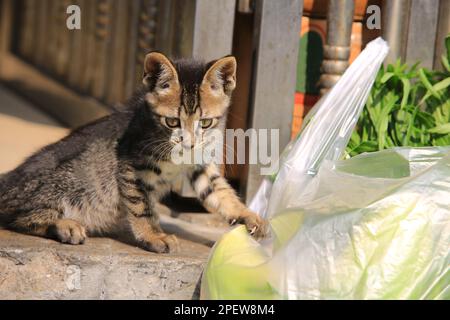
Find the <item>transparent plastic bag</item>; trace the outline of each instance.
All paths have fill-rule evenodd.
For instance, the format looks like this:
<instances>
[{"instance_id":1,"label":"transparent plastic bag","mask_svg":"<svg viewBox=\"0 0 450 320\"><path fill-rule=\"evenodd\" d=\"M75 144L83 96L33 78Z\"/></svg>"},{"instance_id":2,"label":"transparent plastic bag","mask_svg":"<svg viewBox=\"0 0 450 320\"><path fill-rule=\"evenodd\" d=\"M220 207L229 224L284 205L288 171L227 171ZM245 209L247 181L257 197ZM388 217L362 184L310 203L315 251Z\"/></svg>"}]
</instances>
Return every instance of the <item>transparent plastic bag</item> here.
<instances>
[{"instance_id":1,"label":"transparent plastic bag","mask_svg":"<svg viewBox=\"0 0 450 320\"><path fill-rule=\"evenodd\" d=\"M383 39L376 39L367 46L331 91L313 108L299 137L288 146L280 159L279 172L270 180L264 180L250 207L270 220L272 235L260 244L246 234L245 227L237 227L215 244L203 276L201 297L207 299L450 299L450 293L450 148L397 148L359 156L346 160L340 160L378 70L388 50Z\"/></svg>"},{"instance_id":2,"label":"transparent plastic bag","mask_svg":"<svg viewBox=\"0 0 450 320\"><path fill-rule=\"evenodd\" d=\"M204 274L202 292L202 298L221 299L450 299L450 148L393 149L362 155L346 160L332 162L328 160L324 162L310 187L314 186L314 198L301 206L284 210L271 219L272 234L269 250L248 236L244 227L236 228L222 238L216 245Z\"/></svg>"},{"instance_id":3,"label":"transparent plastic bag","mask_svg":"<svg viewBox=\"0 0 450 320\"><path fill-rule=\"evenodd\" d=\"M282 155L280 169L273 184L269 180L264 181L251 203L250 208L267 218L272 217L277 211L301 204L310 193L308 186L319 169L322 161L327 160L333 161L340 158L347 145L353 130L361 113L379 69L388 51L388 47L384 39L379 38L369 43L366 47L349 67L341 78L327 95L322 98L308 114L298 138L290 143Z\"/></svg>"}]
</instances>

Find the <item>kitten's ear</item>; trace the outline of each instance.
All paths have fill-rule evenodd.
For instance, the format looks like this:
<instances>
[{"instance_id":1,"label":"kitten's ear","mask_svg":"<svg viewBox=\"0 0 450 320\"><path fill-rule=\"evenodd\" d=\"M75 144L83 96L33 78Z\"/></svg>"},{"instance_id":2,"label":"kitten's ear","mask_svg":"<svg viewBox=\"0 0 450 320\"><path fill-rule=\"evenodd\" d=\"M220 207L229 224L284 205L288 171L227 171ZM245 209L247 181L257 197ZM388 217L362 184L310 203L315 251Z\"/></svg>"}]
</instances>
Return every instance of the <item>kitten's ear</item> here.
<instances>
[{"instance_id":1,"label":"kitten's ear","mask_svg":"<svg viewBox=\"0 0 450 320\"><path fill-rule=\"evenodd\" d=\"M235 57L231 56L227 56L220 59L209 63L209 68L205 74L203 79L203 83L208 84L213 91L218 90L223 90L225 94L230 95L236 86L236 75L237 63Z\"/></svg>"},{"instance_id":2,"label":"kitten's ear","mask_svg":"<svg viewBox=\"0 0 450 320\"><path fill-rule=\"evenodd\" d=\"M167 57L162 54L158 52L152 52L146 55L144 63L144 68L143 83L147 86L152 90L157 86L161 86L162 88L173 83L178 83L178 78L176 70L171 61Z\"/></svg>"}]
</instances>

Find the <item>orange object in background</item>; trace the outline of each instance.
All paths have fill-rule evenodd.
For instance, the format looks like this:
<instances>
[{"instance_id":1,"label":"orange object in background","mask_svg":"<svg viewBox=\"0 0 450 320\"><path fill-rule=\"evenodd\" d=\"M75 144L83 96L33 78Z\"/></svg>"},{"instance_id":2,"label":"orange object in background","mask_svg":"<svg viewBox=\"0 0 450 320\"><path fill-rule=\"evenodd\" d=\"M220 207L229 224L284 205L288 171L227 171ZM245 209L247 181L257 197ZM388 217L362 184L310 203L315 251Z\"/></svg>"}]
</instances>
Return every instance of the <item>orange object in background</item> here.
<instances>
[{"instance_id":1,"label":"orange object in background","mask_svg":"<svg viewBox=\"0 0 450 320\"><path fill-rule=\"evenodd\" d=\"M298 133L300 131L304 116L306 115L315 103L319 100L320 96L314 95L309 95L302 93L296 91L294 102L295 105L293 115L293 124L291 137L293 140Z\"/></svg>"},{"instance_id":2,"label":"orange object in background","mask_svg":"<svg viewBox=\"0 0 450 320\"><path fill-rule=\"evenodd\" d=\"M320 70L323 58L323 46L326 41L326 37L327 23L326 18L327 2L323 0L307 0L304 4L304 15L302 18L299 43L299 56L297 68L297 80L293 116L291 135L292 138L297 135L301 127L303 119L306 114L320 98L318 81L321 73ZM366 9L368 4L375 4L379 5L380 1L357 0L355 3L355 11L351 37L351 49L349 61L351 63L361 51L367 43L380 35L380 30L370 30L364 27L364 20Z\"/></svg>"}]
</instances>

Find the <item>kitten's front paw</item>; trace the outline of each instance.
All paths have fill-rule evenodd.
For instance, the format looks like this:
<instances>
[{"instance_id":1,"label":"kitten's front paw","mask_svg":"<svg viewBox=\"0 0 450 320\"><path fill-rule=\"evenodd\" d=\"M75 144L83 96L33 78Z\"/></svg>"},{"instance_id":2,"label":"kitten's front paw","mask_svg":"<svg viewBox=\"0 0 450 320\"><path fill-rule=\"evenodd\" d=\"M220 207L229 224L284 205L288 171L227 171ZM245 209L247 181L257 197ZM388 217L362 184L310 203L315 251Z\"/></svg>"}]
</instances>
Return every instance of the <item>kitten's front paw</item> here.
<instances>
[{"instance_id":1,"label":"kitten's front paw","mask_svg":"<svg viewBox=\"0 0 450 320\"><path fill-rule=\"evenodd\" d=\"M230 219L229 222L232 225L239 223L245 224L247 229L249 233L257 239L265 237L267 234L268 229L268 225L267 221L263 219L255 213L249 210L244 210L246 211L241 212L238 217Z\"/></svg>"},{"instance_id":2,"label":"kitten's front paw","mask_svg":"<svg viewBox=\"0 0 450 320\"><path fill-rule=\"evenodd\" d=\"M78 222L70 219L60 219L52 226L51 226L49 231L51 235L55 237L63 243L71 244L75 245L84 243L87 237L85 228Z\"/></svg>"},{"instance_id":3,"label":"kitten's front paw","mask_svg":"<svg viewBox=\"0 0 450 320\"><path fill-rule=\"evenodd\" d=\"M153 252L160 253L171 253L179 251L179 246L178 239L173 235L168 235L164 233L155 233L145 241L141 241L142 247L146 250Z\"/></svg>"}]
</instances>

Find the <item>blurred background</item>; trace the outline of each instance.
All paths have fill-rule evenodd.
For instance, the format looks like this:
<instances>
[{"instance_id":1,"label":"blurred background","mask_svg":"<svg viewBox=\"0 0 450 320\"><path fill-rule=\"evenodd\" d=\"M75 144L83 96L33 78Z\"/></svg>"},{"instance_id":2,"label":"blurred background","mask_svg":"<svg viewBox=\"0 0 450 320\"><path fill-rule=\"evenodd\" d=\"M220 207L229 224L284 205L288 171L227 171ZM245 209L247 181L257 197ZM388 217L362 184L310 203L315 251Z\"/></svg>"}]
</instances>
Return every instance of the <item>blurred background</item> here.
<instances>
[{"instance_id":1,"label":"blurred background","mask_svg":"<svg viewBox=\"0 0 450 320\"><path fill-rule=\"evenodd\" d=\"M237 86L228 120L228 128L280 128L280 148L284 147L300 130L303 117L319 98L330 88L369 41L381 35L388 41L391 48L387 63L399 59L406 62L421 61L423 67L441 69L439 58L444 51L444 38L450 31L450 0L173 0L0 0L0 173L12 169L29 154L45 144L55 141L67 133L70 129L107 114L128 97L141 82L143 60L147 51L158 50L172 57L190 57L209 60L232 54L236 56L238 63ZM258 166L228 165L224 172L244 198L250 200L261 180ZM66 27L67 7L74 4L81 8L81 30L70 30Z\"/></svg>"}]
</instances>

